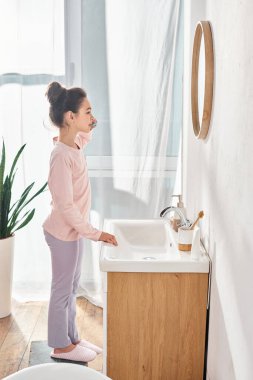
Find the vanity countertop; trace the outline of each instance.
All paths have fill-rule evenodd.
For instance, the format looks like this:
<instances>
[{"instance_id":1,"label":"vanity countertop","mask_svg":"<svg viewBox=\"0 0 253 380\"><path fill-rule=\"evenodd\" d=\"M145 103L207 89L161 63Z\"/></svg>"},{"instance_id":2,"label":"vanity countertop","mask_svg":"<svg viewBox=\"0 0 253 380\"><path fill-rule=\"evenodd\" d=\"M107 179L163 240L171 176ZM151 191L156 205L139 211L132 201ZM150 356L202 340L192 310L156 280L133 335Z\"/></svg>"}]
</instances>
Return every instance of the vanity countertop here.
<instances>
[{"instance_id":1,"label":"vanity countertop","mask_svg":"<svg viewBox=\"0 0 253 380\"><path fill-rule=\"evenodd\" d=\"M190 252L182 252L177 249L177 233L171 229L168 221L163 219L106 219L104 222L103 230L116 236L118 243L118 247L107 243L101 243L100 262L100 269L104 272L148 272L171 273L209 273L210 259L202 246L200 249L200 256L197 260L192 257Z\"/></svg>"}]
</instances>

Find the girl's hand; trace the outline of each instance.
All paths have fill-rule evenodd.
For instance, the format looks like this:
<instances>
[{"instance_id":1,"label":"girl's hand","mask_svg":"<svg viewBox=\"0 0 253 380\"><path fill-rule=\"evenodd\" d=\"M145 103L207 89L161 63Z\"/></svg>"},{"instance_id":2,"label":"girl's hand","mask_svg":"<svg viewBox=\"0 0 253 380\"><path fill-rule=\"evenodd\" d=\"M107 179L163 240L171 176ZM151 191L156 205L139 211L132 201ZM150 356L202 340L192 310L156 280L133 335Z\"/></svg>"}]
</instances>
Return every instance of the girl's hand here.
<instances>
[{"instance_id":1,"label":"girl's hand","mask_svg":"<svg viewBox=\"0 0 253 380\"><path fill-rule=\"evenodd\" d=\"M101 241L112 244L116 246L118 245L117 241L115 237L115 236L105 232L102 232L102 233L99 238L98 240Z\"/></svg>"}]
</instances>

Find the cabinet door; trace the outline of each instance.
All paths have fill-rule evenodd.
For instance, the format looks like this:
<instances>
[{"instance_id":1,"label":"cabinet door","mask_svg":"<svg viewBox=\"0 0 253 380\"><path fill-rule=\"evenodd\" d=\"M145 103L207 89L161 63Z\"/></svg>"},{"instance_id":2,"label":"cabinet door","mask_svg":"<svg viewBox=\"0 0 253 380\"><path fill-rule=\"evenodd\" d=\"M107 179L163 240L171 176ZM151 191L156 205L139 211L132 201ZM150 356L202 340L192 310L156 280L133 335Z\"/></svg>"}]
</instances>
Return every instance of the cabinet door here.
<instances>
[{"instance_id":1,"label":"cabinet door","mask_svg":"<svg viewBox=\"0 0 253 380\"><path fill-rule=\"evenodd\" d=\"M208 284L208 274L187 273L108 273L107 314L107 375L115 380L126 380L130 379L137 380L203 380L206 316Z\"/></svg>"}]
</instances>

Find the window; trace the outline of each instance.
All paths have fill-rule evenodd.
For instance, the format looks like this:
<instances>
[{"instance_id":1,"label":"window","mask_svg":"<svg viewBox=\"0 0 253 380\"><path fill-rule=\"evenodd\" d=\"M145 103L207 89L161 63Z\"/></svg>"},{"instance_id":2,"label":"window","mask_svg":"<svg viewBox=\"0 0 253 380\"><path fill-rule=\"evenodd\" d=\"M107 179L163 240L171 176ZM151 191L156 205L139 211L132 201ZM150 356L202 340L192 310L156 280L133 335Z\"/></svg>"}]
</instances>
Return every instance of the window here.
<instances>
[{"instance_id":1,"label":"window","mask_svg":"<svg viewBox=\"0 0 253 380\"><path fill-rule=\"evenodd\" d=\"M66 16L66 52L68 52L67 63L67 79L68 85L82 85L86 90L93 106L93 110L98 122L97 130L94 130L94 138L91 144L87 147L86 154L91 177L112 177L123 176L127 178L139 174L135 167L141 167L142 158L131 151L127 154L115 154L114 139L112 128L113 119L110 101L110 83L108 83L108 56L110 47L107 43L108 34L106 23L107 2L99 0L86 0L73 2L65 0ZM170 190L174 181L176 172L179 150L181 128L182 124L183 58L183 29L182 17L182 11L178 31L176 57L176 68L173 92L173 100L171 126L167 148L166 169L164 174L167 180ZM152 176L152 164L147 171L147 176ZM122 144L122 151L126 148ZM140 163L136 165L138 159Z\"/></svg>"}]
</instances>

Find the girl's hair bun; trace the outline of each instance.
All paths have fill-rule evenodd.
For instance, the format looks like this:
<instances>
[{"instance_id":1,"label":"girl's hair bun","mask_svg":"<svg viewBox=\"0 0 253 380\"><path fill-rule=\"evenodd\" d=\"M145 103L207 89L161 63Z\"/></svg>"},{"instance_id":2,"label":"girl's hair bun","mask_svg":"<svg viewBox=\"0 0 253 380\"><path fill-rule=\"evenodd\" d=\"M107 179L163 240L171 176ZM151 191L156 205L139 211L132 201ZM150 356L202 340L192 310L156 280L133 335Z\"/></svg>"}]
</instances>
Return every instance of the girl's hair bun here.
<instances>
[{"instance_id":1,"label":"girl's hair bun","mask_svg":"<svg viewBox=\"0 0 253 380\"><path fill-rule=\"evenodd\" d=\"M67 89L61 86L61 84L55 81L49 84L45 95L46 95L49 102L52 105L56 104L59 100L63 101L67 94Z\"/></svg>"},{"instance_id":2,"label":"girl's hair bun","mask_svg":"<svg viewBox=\"0 0 253 380\"><path fill-rule=\"evenodd\" d=\"M82 104L83 100L87 98L87 94L82 88L76 87L71 88L67 89L57 82L51 82L48 86L45 94L50 104L49 111L49 116L52 123L56 126L60 128L64 127L64 115L67 111L71 111L77 114Z\"/></svg>"}]
</instances>

